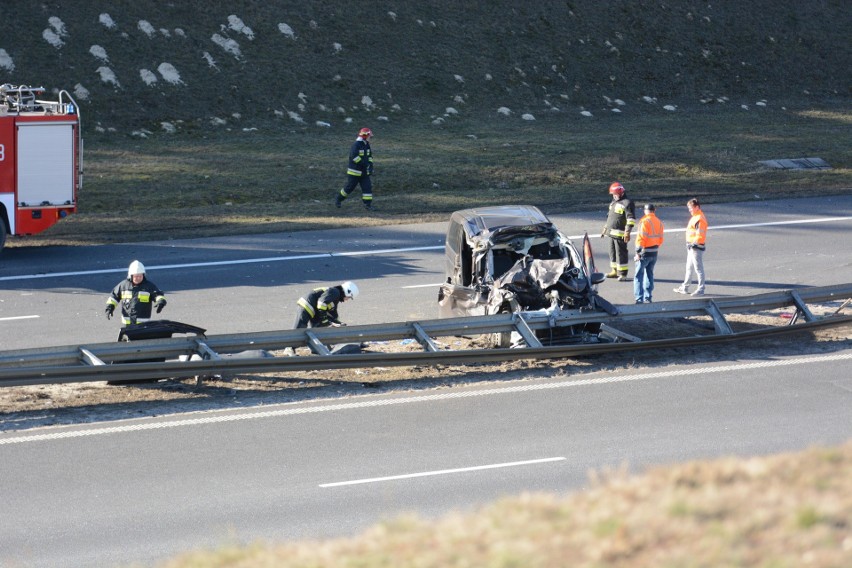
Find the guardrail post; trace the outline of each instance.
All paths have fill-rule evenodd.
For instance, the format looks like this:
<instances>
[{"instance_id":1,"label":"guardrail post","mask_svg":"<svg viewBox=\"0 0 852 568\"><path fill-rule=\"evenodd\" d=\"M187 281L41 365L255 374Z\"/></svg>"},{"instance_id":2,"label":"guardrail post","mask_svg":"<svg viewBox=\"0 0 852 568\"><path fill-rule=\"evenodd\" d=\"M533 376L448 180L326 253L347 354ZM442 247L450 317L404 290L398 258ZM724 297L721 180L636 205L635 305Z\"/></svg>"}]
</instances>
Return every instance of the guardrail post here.
<instances>
[{"instance_id":1,"label":"guardrail post","mask_svg":"<svg viewBox=\"0 0 852 568\"><path fill-rule=\"evenodd\" d=\"M726 335L733 335L733 331L732 329L724 317L721 311L715 302L710 299L705 309L712 319L713 319L717 334Z\"/></svg>"},{"instance_id":2,"label":"guardrail post","mask_svg":"<svg viewBox=\"0 0 852 568\"><path fill-rule=\"evenodd\" d=\"M515 312L512 319L515 327L526 343L528 347L537 348L543 346L537 338L534 331L529 326L526 321L522 316L521 313Z\"/></svg>"},{"instance_id":3,"label":"guardrail post","mask_svg":"<svg viewBox=\"0 0 852 568\"><path fill-rule=\"evenodd\" d=\"M415 337L419 343L423 346L426 351L434 352L439 351L437 347L430 336L429 336L418 322L413 322L412 326L415 332Z\"/></svg>"},{"instance_id":4,"label":"guardrail post","mask_svg":"<svg viewBox=\"0 0 852 568\"><path fill-rule=\"evenodd\" d=\"M792 290L791 293L792 298L797 309L796 315L790 320L789 324L792 325L797 320L800 313L804 315L806 321L810 322L816 319L796 290Z\"/></svg>"},{"instance_id":5,"label":"guardrail post","mask_svg":"<svg viewBox=\"0 0 852 568\"><path fill-rule=\"evenodd\" d=\"M93 366L98 366L105 365L105 362L103 361L87 349L81 347L80 350L81 355L81 359L86 363Z\"/></svg>"},{"instance_id":6,"label":"guardrail post","mask_svg":"<svg viewBox=\"0 0 852 568\"><path fill-rule=\"evenodd\" d=\"M319 340L315 334L310 331L305 331L308 341L309 346L319 355L331 355L330 350Z\"/></svg>"}]
</instances>

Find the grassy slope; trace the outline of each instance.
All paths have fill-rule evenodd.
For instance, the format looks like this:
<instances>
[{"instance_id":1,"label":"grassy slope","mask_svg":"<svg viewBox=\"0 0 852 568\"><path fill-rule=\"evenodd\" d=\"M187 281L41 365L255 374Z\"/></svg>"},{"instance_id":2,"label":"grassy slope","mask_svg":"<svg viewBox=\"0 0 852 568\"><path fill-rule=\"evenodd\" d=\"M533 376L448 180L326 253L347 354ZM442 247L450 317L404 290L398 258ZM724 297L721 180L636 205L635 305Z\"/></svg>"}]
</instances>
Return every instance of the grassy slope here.
<instances>
[{"instance_id":1,"label":"grassy slope","mask_svg":"<svg viewBox=\"0 0 852 568\"><path fill-rule=\"evenodd\" d=\"M0 47L10 58L0 69L0 82L36 84L78 92L86 138L86 178L78 215L26 244L144 240L165 231L175 237L408 221L416 214L437 219L470 204L528 201L552 212L599 206L603 189L616 177L629 186L636 199L678 203L695 194L708 201L795 195L802 191L843 192L852 187L848 149L852 142L848 72L852 62L847 36L852 14L849 2L654 3L577 1L489 2L486 7L443 0L362 4L347 2L139 2L42 2L1 21ZM347 148L362 123L376 130L378 217L367 218L359 210L329 211L330 195L342 185ZM764 172L758 160L819 155L836 167L831 173ZM181 76L177 84L157 68L170 63ZM151 86L142 79L142 69L158 78ZM45 32L57 34L60 47L46 41ZM93 55L93 46L104 49L108 62ZM292 28L295 39L281 33L279 23ZM100 79L107 70L115 75L115 84ZM100 21L106 13L115 24L110 29ZM511 110L509 117L496 113L501 106Z\"/></svg>"}]
</instances>

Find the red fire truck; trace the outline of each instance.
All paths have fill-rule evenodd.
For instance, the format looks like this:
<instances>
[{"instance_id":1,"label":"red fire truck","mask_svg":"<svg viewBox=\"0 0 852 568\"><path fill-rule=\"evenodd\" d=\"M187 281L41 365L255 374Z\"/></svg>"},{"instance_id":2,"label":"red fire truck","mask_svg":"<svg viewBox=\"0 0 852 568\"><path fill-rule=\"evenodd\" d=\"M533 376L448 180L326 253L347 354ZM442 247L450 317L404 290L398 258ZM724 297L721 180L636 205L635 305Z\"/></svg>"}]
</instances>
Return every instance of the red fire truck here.
<instances>
[{"instance_id":1,"label":"red fire truck","mask_svg":"<svg viewBox=\"0 0 852 568\"><path fill-rule=\"evenodd\" d=\"M32 235L43 231L77 210L77 195L82 185L83 147L79 106L67 91L60 91L56 101L40 100L45 88L5 84L0 86L0 250L5 243L7 235Z\"/></svg>"}]
</instances>

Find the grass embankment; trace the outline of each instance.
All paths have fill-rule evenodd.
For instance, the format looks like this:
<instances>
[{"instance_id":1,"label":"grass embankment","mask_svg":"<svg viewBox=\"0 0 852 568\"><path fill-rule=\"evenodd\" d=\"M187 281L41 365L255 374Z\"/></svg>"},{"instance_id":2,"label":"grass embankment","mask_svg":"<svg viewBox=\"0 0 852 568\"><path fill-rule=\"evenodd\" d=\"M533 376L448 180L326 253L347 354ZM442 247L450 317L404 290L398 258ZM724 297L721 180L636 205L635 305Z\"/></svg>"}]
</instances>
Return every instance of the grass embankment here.
<instances>
[{"instance_id":1,"label":"grass embankment","mask_svg":"<svg viewBox=\"0 0 852 568\"><path fill-rule=\"evenodd\" d=\"M503 499L473 514L454 514L432 522L409 517L383 523L352 539L279 545L259 543L248 547L231 546L212 551L194 552L165 563L163 568L363 567L380 568L523 567L528 568L564 566L606 568L716 567L725 566L789 568L804 566L822 568L852 566L852 442L836 448L818 448L799 453L741 460L732 458L655 468L640 476L630 477L618 471L592 477L589 490L562 497L534 495Z\"/></svg>"},{"instance_id":2,"label":"grass embankment","mask_svg":"<svg viewBox=\"0 0 852 568\"><path fill-rule=\"evenodd\" d=\"M158 133L147 139L118 138L107 134L91 134L86 139L86 176L78 213L42 235L11 244L81 244L298 230L447 219L449 212L471 206L520 202L534 204L551 213L604 208L609 199L605 189L613 179L623 182L634 200L678 205L694 195L707 202L767 199L848 193L852 187L852 168L847 150L852 144L852 111L846 108L738 108L705 106L668 112L653 106L644 111L588 118L555 114L528 123L503 117L451 118L441 126L371 123L376 135L372 143L376 157L375 202L379 212L367 216L355 193L340 211L331 206L333 195L343 185L348 149L355 135L312 128L295 131L279 122L265 130ZM825 171L772 170L758 164L763 159L821 157L834 167Z\"/></svg>"}]
</instances>

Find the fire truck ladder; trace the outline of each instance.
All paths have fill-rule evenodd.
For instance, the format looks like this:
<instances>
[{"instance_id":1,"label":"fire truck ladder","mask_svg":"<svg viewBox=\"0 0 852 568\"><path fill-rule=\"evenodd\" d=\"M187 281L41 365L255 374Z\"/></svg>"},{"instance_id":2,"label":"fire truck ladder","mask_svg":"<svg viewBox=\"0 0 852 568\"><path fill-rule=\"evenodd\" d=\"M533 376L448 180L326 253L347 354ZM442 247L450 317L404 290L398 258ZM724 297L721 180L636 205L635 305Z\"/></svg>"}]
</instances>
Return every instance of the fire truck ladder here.
<instances>
[{"instance_id":1,"label":"fire truck ladder","mask_svg":"<svg viewBox=\"0 0 852 568\"><path fill-rule=\"evenodd\" d=\"M852 296L852 283L825 287L797 289L736 298L695 299L620 307L617 315L594 311L531 312L421 321L205 336L203 329L163 320L157 323L195 333L195 337L174 337L0 352L0 386L32 385L70 382L148 380L194 376L199 382L205 376L309 370L421 365L468 364L526 359L573 357L638 349L657 349L730 342L826 327L852 324L852 315L839 315ZM626 320L665 318L689 318L708 315L715 328L715 334L646 341L619 331L614 326ZM439 344L436 338L480 335L513 332L523 337L523 348L509 348L453 350ZM788 324L736 332L723 314L759 312L788 306L796 308ZM536 331L591 323L601 324L601 334L585 343L544 347L537 337ZM423 351L338 353L331 345L372 343L406 339L415 340ZM843 302L832 315L816 317L807 304ZM268 351L279 351L289 347L309 347L314 356L272 356Z\"/></svg>"},{"instance_id":2,"label":"fire truck ladder","mask_svg":"<svg viewBox=\"0 0 852 568\"><path fill-rule=\"evenodd\" d=\"M37 98L45 92L44 87L34 87L22 85L18 86L6 83L0 86L0 111L14 114L27 113L63 114L78 113L79 106L67 91L63 90L59 92L59 96L57 101L42 100Z\"/></svg>"}]
</instances>

